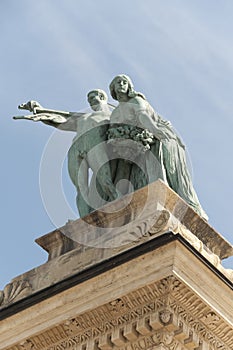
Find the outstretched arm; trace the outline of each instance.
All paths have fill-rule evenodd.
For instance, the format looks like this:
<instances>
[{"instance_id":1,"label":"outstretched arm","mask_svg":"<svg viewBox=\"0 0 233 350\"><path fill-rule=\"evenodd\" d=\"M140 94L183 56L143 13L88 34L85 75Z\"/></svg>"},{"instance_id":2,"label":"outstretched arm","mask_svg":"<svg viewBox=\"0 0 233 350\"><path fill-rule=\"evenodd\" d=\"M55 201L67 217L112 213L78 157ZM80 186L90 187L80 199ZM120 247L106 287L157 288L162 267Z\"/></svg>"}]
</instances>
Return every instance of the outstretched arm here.
<instances>
[{"instance_id":1,"label":"outstretched arm","mask_svg":"<svg viewBox=\"0 0 233 350\"><path fill-rule=\"evenodd\" d=\"M38 113L40 114L35 114L23 116L14 116L13 118L14 120L18 120L22 119L34 121L34 122L39 121L50 121L56 123L65 123L67 122L67 118L66 118L61 115L49 113Z\"/></svg>"},{"instance_id":2,"label":"outstretched arm","mask_svg":"<svg viewBox=\"0 0 233 350\"><path fill-rule=\"evenodd\" d=\"M57 128L61 130L68 131L72 131L76 132L78 131L77 124L77 119L85 114L86 113L83 113L69 112L69 116L59 115L55 115L49 120L42 120L43 123Z\"/></svg>"},{"instance_id":3,"label":"outstretched arm","mask_svg":"<svg viewBox=\"0 0 233 350\"><path fill-rule=\"evenodd\" d=\"M33 115L20 116L16 116L12 118L16 120L19 119L24 119L34 121L41 121L46 124L63 130L72 131L77 131L77 118L83 115L83 113L76 113L56 110L48 109L43 108L37 101L31 100L26 103L24 103L18 106L19 109L24 109L33 112Z\"/></svg>"}]
</instances>

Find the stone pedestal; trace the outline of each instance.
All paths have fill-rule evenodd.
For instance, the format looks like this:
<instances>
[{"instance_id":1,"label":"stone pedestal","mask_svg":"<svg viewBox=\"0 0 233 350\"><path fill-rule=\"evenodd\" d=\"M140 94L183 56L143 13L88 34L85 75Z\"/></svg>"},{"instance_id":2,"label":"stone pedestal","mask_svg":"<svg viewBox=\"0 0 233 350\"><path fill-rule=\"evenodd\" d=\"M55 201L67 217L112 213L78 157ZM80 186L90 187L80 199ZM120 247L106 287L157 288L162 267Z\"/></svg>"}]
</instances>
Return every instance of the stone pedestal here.
<instances>
[{"instance_id":1,"label":"stone pedestal","mask_svg":"<svg viewBox=\"0 0 233 350\"><path fill-rule=\"evenodd\" d=\"M46 263L13 279L0 294L0 349L9 350L78 350L143 350L147 349L162 350L182 350L186 349L207 350L233 350L233 271L225 269L221 264L221 260L233 254L233 248L228 242L193 211L186 203L161 181L158 181L101 209L82 219L68 223L63 227L37 239L37 243L50 254Z\"/></svg>"}]
</instances>

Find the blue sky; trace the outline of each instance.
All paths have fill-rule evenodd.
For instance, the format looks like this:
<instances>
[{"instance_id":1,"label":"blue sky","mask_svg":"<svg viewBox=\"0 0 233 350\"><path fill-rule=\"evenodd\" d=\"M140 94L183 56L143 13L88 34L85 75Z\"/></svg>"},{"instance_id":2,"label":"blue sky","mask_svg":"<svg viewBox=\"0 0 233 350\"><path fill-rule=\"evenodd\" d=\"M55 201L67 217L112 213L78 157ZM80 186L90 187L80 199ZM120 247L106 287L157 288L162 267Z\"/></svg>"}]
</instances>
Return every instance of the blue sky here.
<instances>
[{"instance_id":1,"label":"blue sky","mask_svg":"<svg viewBox=\"0 0 233 350\"><path fill-rule=\"evenodd\" d=\"M43 205L43 194L49 189L56 192L55 183L61 180L64 194L71 208L75 211L75 192L66 172L65 152L73 135L60 132L42 124L25 121L13 121L11 117L20 113L17 109L18 104L31 99L37 100L45 107L71 111L87 110L86 92L94 88L102 88L108 92L109 83L116 74L125 73L131 77L137 90L143 92L153 107L166 119L170 120L185 142L191 161L194 184L200 200L209 216L209 223L228 240L233 243L232 181L233 177L232 153L233 147L233 102L232 98L233 78L233 24L232 20L233 4L232 0L147 0L143 1L135 0L113 2L105 0L94 1L88 0L42 0L38 1L20 0L1 0L0 8L1 63L0 67L1 85L0 93L1 107L1 211L0 290L14 277L46 261L47 254L33 242L38 237L53 230L56 225L54 214L64 224L66 220L66 211L61 212L57 202L58 212L51 214L51 209ZM58 178L46 183L46 174L43 173L42 191L39 182L41 159L43 168L48 143L55 145L54 156L64 167ZM224 261L226 267L233 268L233 258Z\"/></svg>"}]
</instances>

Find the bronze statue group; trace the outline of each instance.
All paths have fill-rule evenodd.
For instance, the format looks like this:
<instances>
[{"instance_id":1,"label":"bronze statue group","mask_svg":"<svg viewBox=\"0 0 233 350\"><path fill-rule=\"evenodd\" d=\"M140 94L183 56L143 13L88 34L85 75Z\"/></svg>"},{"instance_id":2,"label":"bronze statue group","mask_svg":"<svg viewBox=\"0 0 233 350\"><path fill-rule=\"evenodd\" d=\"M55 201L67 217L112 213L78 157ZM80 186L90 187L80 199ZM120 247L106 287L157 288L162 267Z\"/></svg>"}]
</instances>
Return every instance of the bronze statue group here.
<instances>
[{"instance_id":1,"label":"bronze statue group","mask_svg":"<svg viewBox=\"0 0 233 350\"><path fill-rule=\"evenodd\" d=\"M208 218L201 206L193 186L190 174L187 165L185 147L170 123L162 118L151 106L142 93L135 91L131 79L125 75L117 75L110 84L110 92L113 99L118 101L118 105L114 108L108 104L107 94L102 89L96 89L89 92L87 98L93 112L87 113L76 113L45 109L35 100L19 106L20 109L27 109L34 114L13 119L27 119L35 121L41 121L56 128L77 132L68 153L68 169L70 177L77 190L77 207L81 218L94 210L101 207L107 202L115 200L125 195L159 179L164 181L168 185L202 217L207 220Z\"/></svg>"}]
</instances>

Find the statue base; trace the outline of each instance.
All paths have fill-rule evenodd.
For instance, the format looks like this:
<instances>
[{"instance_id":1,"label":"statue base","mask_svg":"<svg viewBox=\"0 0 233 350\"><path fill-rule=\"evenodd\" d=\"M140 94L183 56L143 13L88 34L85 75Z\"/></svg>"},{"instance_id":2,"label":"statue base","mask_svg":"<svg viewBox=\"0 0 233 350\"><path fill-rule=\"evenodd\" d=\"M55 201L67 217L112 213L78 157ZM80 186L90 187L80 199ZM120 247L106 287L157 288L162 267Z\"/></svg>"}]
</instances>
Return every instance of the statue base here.
<instances>
[{"instance_id":1,"label":"statue base","mask_svg":"<svg viewBox=\"0 0 233 350\"><path fill-rule=\"evenodd\" d=\"M152 348L156 350L177 349L175 350L194 349L202 350L223 348L229 350L233 348L233 308L232 301L233 271L225 269L221 264L221 260L233 254L233 247L174 192L161 181L157 181L104 207L81 219L68 223L64 226L37 239L36 242L48 252L48 262L13 279L0 294L0 348L8 350L58 350L62 349L113 350L142 350Z\"/></svg>"}]
</instances>

